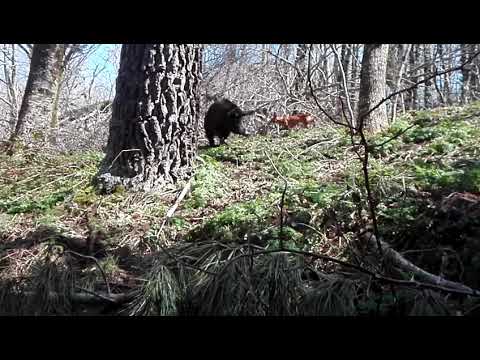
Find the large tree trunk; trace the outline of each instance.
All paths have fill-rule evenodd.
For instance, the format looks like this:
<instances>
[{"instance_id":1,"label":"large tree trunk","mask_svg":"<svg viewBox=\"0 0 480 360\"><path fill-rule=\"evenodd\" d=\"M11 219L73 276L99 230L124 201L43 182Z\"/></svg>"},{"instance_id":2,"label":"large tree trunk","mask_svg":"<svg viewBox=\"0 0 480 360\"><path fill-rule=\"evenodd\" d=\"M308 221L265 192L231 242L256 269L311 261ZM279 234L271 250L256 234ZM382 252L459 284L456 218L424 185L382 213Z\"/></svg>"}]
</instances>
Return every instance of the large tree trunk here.
<instances>
[{"instance_id":1,"label":"large tree trunk","mask_svg":"<svg viewBox=\"0 0 480 360\"><path fill-rule=\"evenodd\" d=\"M59 112L60 98L64 76L65 69L62 64L61 70L60 68L57 84L55 91L54 101L52 110L52 114L50 123L49 136L50 143L56 144L57 133L58 127Z\"/></svg>"},{"instance_id":2,"label":"large tree trunk","mask_svg":"<svg viewBox=\"0 0 480 360\"><path fill-rule=\"evenodd\" d=\"M27 145L37 141L44 141L48 131L51 121L60 72L65 52L65 44L36 44L33 48L29 74L15 129L11 137L12 142L18 139L23 140Z\"/></svg>"},{"instance_id":3,"label":"large tree trunk","mask_svg":"<svg viewBox=\"0 0 480 360\"><path fill-rule=\"evenodd\" d=\"M172 183L191 177L193 161L196 155L198 130L199 106L198 88L201 74L201 47L196 45L150 44L135 44L122 46L121 58L106 155L102 163L96 181L98 187L105 192L112 192L118 184L135 191L149 191L168 183Z\"/></svg>"},{"instance_id":4,"label":"large tree trunk","mask_svg":"<svg viewBox=\"0 0 480 360\"><path fill-rule=\"evenodd\" d=\"M366 129L373 132L379 131L388 125L386 104L384 103L372 112L365 116L366 113L380 102L386 95L386 72L387 66L388 44L365 44L360 77L360 88L358 110L359 121L363 121Z\"/></svg>"}]
</instances>

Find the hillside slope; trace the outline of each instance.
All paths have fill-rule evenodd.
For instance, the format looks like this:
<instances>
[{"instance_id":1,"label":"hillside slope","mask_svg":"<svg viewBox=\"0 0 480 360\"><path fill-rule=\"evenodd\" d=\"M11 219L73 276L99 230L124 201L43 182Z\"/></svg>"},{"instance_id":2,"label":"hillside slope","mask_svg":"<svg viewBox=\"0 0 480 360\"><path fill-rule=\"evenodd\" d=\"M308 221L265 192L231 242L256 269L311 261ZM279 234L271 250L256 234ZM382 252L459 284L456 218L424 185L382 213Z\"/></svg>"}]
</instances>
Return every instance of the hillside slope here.
<instances>
[{"instance_id":1,"label":"hillside slope","mask_svg":"<svg viewBox=\"0 0 480 360\"><path fill-rule=\"evenodd\" d=\"M186 184L154 194L129 194L120 188L112 195L98 196L89 183L103 154L91 152L55 156L25 151L10 157L0 154L0 309L5 314L79 314L83 313L188 314L377 314L425 314L466 313L477 304L472 298L461 306L436 293L430 294L440 306L420 302L418 292L409 289L390 298L385 289L366 290L362 279L335 263L293 254L274 254L279 245L297 251L308 251L363 266L374 266L358 250L358 233L368 224L361 166L345 133L327 126L293 131L272 135L230 138L227 146L200 150L195 177L189 185L191 190L169 219L164 218ZM412 124L418 124L400 136L376 149L370 162L370 178L375 194L380 233L383 239L412 262L432 273L480 289L480 246L480 102L468 106L412 112L398 119L388 130L371 140L379 145ZM104 293L117 294L118 302L101 301ZM253 249L266 252L253 259L246 256ZM242 300L242 308L228 301L228 297ZM28 302L14 301L19 294L27 295ZM238 273L250 275L239 283ZM224 261L239 258L232 266ZM337 293L335 302L326 294ZM282 203L283 217L279 216Z\"/></svg>"}]
</instances>

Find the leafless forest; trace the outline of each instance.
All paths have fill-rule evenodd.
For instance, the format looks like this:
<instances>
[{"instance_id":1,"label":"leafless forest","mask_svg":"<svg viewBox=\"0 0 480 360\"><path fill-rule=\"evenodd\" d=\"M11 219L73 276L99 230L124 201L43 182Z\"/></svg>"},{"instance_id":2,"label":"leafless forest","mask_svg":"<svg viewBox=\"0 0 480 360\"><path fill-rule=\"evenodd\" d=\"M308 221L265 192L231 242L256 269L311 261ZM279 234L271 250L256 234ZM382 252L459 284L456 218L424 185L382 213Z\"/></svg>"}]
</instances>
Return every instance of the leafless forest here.
<instances>
[{"instance_id":1,"label":"leafless forest","mask_svg":"<svg viewBox=\"0 0 480 360\"><path fill-rule=\"evenodd\" d=\"M0 44L0 315L257 315L340 315L345 316L480 315L480 143L480 44L352 44Z\"/></svg>"},{"instance_id":2,"label":"leafless forest","mask_svg":"<svg viewBox=\"0 0 480 360\"><path fill-rule=\"evenodd\" d=\"M222 97L233 99L243 108L263 108L252 125L260 128L271 114L288 114L295 110L309 112L322 117L311 94L315 96L325 110L338 115L342 112L341 99L346 103L344 81L349 94L353 110L357 110L363 50L363 44L222 44L218 45L205 45L203 53L203 81L201 87L201 110L203 114L214 99ZM58 98L57 121L52 122L46 130L49 134L47 145L62 151L81 149L101 149L106 141L111 103L115 94L115 81L119 65L120 45L80 44L67 44L64 53L63 74L56 90ZM474 56L480 49L478 44L391 44L388 53L386 88L387 94L412 86L436 73L447 72L391 99L386 104L388 117L391 121L397 114L414 109L427 109L442 106L463 104L479 98L479 57L457 71L451 71ZM2 44L1 48L0 101L0 140L7 140L14 130L20 109L28 75L32 50L32 44Z\"/></svg>"}]
</instances>

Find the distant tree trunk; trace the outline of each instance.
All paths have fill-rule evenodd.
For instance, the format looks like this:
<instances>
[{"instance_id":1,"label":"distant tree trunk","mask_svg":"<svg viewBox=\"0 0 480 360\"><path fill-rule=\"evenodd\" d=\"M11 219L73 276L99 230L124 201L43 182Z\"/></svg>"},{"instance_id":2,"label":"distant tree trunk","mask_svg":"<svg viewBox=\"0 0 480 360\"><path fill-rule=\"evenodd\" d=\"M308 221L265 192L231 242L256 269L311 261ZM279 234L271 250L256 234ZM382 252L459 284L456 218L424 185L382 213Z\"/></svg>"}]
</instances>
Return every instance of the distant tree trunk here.
<instances>
[{"instance_id":1,"label":"distant tree trunk","mask_svg":"<svg viewBox=\"0 0 480 360\"><path fill-rule=\"evenodd\" d=\"M418 80L418 70L415 68L418 66L419 48L419 44L413 44L410 52L409 61L410 73L411 71L410 80L411 83L416 83ZM416 87L407 93L407 97L406 101L408 105L408 109L415 110L417 109L418 101L418 88Z\"/></svg>"},{"instance_id":2,"label":"distant tree trunk","mask_svg":"<svg viewBox=\"0 0 480 360\"><path fill-rule=\"evenodd\" d=\"M386 107L385 103L365 117L365 113L367 112L380 102L386 95L386 74L388 50L388 44L365 44L361 70L360 88L358 110L359 120L363 118L363 122L367 130L374 132L381 130L388 125Z\"/></svg>"},{"instance_id":3,"label":"distant tree trunk","mask_svg":"<svg viewBox=\"0 0 480 360\"><path fill-rule=\"evenodd\" d=\"M9 117L8 121L9 127L9 133L13 132L15 127L18 116L18 98L16 88L16 69L17 67L15 55L15 44L8 45L3 43L3 74L4 76L7 94L7 99L9 103Z\"/></svg>"},{"instance_id":4,"label":"distant tree trunk","mask_svg":"<svg viewBox=\"0 0 480 360\"><path fill-rule=\"evenodd\" d=\"M340 62L342 66L347 84L347 90L348 90L349 68L350 63L351 51L349 48L348 44L342 44L341 48L340 57ZM343 76L339 65L336 68L336 79L339 89L340 96L342 97L345 103L346 94L343 85ZM336 105L336 112L337 116L341 116L343 112L342 109L341 103L337 102Z\"/></svg>"},{"instance_id":5,"label":"distant tree trunk","mask_svg":"<svg viewBox=\"0 0 480 360\"><path fill-rule=\"evenodd\" d=\"M296 71L296 76L294 84L294 88L297 94L303 94L305 87L305 76L307 69L307 58L308 48L307 44L298 44L297 49L295 61Z\"/></svg>"},{"instance_id":6,"label":"distant tree trunk","mask_svg":"<svg viewBox=\"0 0 480 360\"><path fill-rule=\"evenodd\" d=\"M470 95L472 99L478 99L477 95L479 83L480 83L479 79L480 69L480 58L477 56L474 60L470 67L470 85L469 89L470 91ZM478 44L474 44L473 46L472 44L472 54L477 52L479 50L479 46Z\"/></svg>"},{"instance_id":7,"label":"distant tree trunk","mask_svg":"<svg viewBox=\"0 0 480 360\"><path fill-rule=\"evenodd\" d=\"M354 49L352 52L352 59L351 80L352 86L355 90L356 91L352 91L352 106L355 113L357 110L358 102L357 79L359 71L360 67L361 69L361 64L359 60L359 56L361 45L357 44L353 45Z\"/></svg>"},{"instance_id":8,"label":"distant tree trunk","mask_svg":"<svg viewBox=\"0 0 480 360\"><path fill-rule=\"evenodd\" d=\"M400 66L396 75L395 83L392 89L393 92L400 90L401 85L403 77L404 70L406 66L411 48L411 44L407 44L404 46L400 47ZM397 110L398 97L394 97L392 105L392 121L395 119ZM404 108L403 98L401 98L402 102Z\"/></svg>"},{"instance_id":9,"label":"distant tree trunk","mask_svg":"<svg viewBox=\"0 0 480 360\"><path fill-rule=\"evenodd\" d=\"M462 68L462 82L461 97L461 101L464 105L470 101L470 93L471 69L472 65L468 64ZM471 58L471 51L474 46L467 44L461 44L461 63L465 63L467 61Z\"/></svg>"},{"instance_id":10,"label":"distant tree trunk","mask_svg":"<svg viewBox=\"0 0 480 360\"><path fill-rule=\"evenodd\" d=\"M269 60L268 51L268 44L262 44L261 47L262 50L261 55L261 61L262 65L268 65Z\"/></svg>"},{"instance_id":11,"label":"distant tree trunk","mask_svg":"<svg viewBox=\"0 0 480 360\"><path fill-rule=\"evenodd\" d=\"M452 103L451 95L450 82L449 75L448 73L443 75L443 96L447 105L451 105ZM438 44L438 53L440 58L440 62L442 66L442 70L446 70L447 66L443 55L444 55L444 49L443 44Z\"/></svg>"},{"instance_id":12,"label":"distant tree trunk","mask_svg":"<svg viewBox=\"0 0 480 360\"><path fill-rule=\"evenodd\" d=\"M198 90L201 73L201 47L196 45L152 44L132 44L122 46L119 74L117 80L117 90L114 102L106 155L100 167L96 182L98 188L107 193L113 191L118 184L134 191L148 191L169 183L173 183L190 177L197 149L199 106Z\"/></svg>"},{"instance_id":13,"label":"distant tree trunk","mask_svg":"<svg viewBox=\"0 0 480 360\"><path fill-rule=\"evenodd\" d=\"M44 141L51 121L60 72L65 51L65 44L35 44L33 48L29 74L15 129L10 139L13 142L19 139L23 140L27 145L37 141Z\"/></svg>"},{"instance_id":14,"label":"distant tree trunk","mask_svg":"<svg viewBox=\"0 0 480 360\"><path fill-rule=\"evenodd\" d=\"M431 44L424 44L424 69L425 77L429 77L432 73L433 65L431 48ZM431 88L432 84L432 80L427 80L424 85L424 108L430 108L433 106L432 97L432 90Z\"/></svg>"},{"instance_id":15,"label":"distant tree trunk","mask_svg":"<svg viewBox=\"0 0 480 360\"><path fill-rule=\"evenodd\" d=\"M97 45L79 44L65 44L64 56L62 57L60 67L58 78L57 85L55 89L55 94L52 115L50 123L49 134L49 139L50 143L55 144L56 142L56 137L59 123L58 122L60 115L60 99L65 82L66 78L69 74L66 74L67 68L72 59L78 54L82 54L83 51L88 51L88 47L95 46ZM90 90L89 93L90 96Z\"/></svg>"}]
</instances>

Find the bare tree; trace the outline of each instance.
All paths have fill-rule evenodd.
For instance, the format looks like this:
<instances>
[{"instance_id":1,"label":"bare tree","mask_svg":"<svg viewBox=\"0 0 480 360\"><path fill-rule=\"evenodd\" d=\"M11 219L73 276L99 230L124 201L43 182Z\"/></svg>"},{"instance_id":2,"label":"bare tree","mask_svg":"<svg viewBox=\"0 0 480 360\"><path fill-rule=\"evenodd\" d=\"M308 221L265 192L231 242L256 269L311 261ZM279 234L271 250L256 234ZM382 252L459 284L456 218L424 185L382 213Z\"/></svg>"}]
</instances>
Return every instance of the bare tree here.
<instances>
[{"instance_id":1,"label":"bare tree","mask_svg":"<svg viewBox=\"0 0 480 360\"><path fill-rule=\"evenodd\" d=\"M365 44L362 62L360 87L358 111L359 117L364 123L366 128L374 132L380 130L389 124L388 122L385 103L373 111L369 112L375 104L379 103L386 96L386 73L388 49L388 44ZM369 114L365 116L366 112Z\"/></svg>"},{"instance_id":2,"label":"bare tree","mask_svg":"<svg viewBox=\"0 0 480 360\"><path fill-rule=\"evenodd\" d=\"M297 94L303 94L305 89L306 84L305 79L306 81L306 70L307 60L306 55L307 57L308 48L307 44L298 44L297 49L295 61L296 73L294 84L294 89Z\"/></svg>"},{"instance_id":3,"label":"bare tree","mask_svg":"<svg viewBox=\"0 0 480 360\"><path fill-rule=\"evenodd\" d=\"M423 44L424 56L424 74L425 78L431 75L432 71L432 59L431 44ZM431 90L432 80L427 80L424 85L424 108L431 108L433 104L432 99L432 92Z\"/></svg>"},{"instance_id":4,"label":"bare tree","mask_svg":"<svg viewBox=\"0 0 480 360\"><path fill-rule=\"evenodd\" d=\"M77 60L80 59L77 63L82 63L87 57L98 45L80 44L65 44L64 56L61 62L58 77L56 84L54 101L51 120L50 122L49 137L51 143L56 144L56 131L58 128L58 120L60 116L60 101L65 79L66 72L71 71L71 64ZM94 73L92 79L90 89L97 74Z\"/></svg>"},{"instance_id":5,"label":"bare tree","mask_svg":"<svg viewBox=\"0 0 480 360\"><path fill-rule=\"evenodd\" d=\"M421 45L417 44L413 44L409 56L408 65L409 69L408 84L417 83L419 76L418 71L418 67L420 52L419 50ZM418 103L418 87L414 87L409 91L407 92L405 97L406 99L406 108L412 110L417 109Z\"/></svg>"},{"instance_id":6,"label":"bare tree","mask_svg":"<svg viewBox=\"0 0 480 360\"><path fill-rule=\"evenodd\" d=\"M114 102L106 155L101 165L96 181L99 188L110 193L118 184L134 190L148 191L164 184L172 183L188 178L192 173L192 167L197 147L197 132L199 113L198 89L201 73L201 47L196 45L138 44L122 46L120 66L117 82L117 90Z\"/></svg>"},{"instance_id":7,"label":"bare tree","mask_svg":"<svg viewBox=\"0 0 480 360\"><path fill-rule=\"evenodd\" d=\"M58 86L59 77L65 52L65 44L37 44L33 46L29 75L25 90L16 125L10 139L13 142L21 138L25 143L29 144L37 140L45 140L51 120L54 108L55 97Z\"/></svg>"},{"instance_id":8,"label":"bare tree","mask_svg":"<svg viewBox=\"0 0 480 360\"><path fill-rule=\"evenodd\" d=\"M407 65L411 48L411 44L407 44L399 47L400 53L400 63L394 86L392 90L395 92L400 89L403 78L404 71ZM392 105L392 121L395 119L397 110L398 97L394 97ZM401 100L402 108L405 109L405 105L403 93L399 95L401 96Z\"/></svg>"},{"instance_id":9,"label":"bare tree","mask_svg":"<svg viewBox=\"0 0 480 360\"><path fill-rule=\"evenodd\" d=\"M17 71L17 67L15 49L15 44L3 44L2 50L3 58L3 72L4 78L2 81L6 88L6 98L1 98L2 101L7 105L9 117L8 118L9 132L13 131L16 121L18 117L18 104L17 79L16 75Z\"/></svg>"},{"instance_id":10,"label":"bare tree","mask_svg":"<svg viewBox=\"0 0 480 360\"><path fill-rule=\"evenodd\" d=\"M471 63L462 69L462 77L461 98L461 102L465 104L469 102L471 97L471 91L470 87L472 79L472 69L473 67ZM473 52L474 45L470 44L461 44L461 62L463 63L467 61L470 57Z\"/></svg>"}]
</instances>

